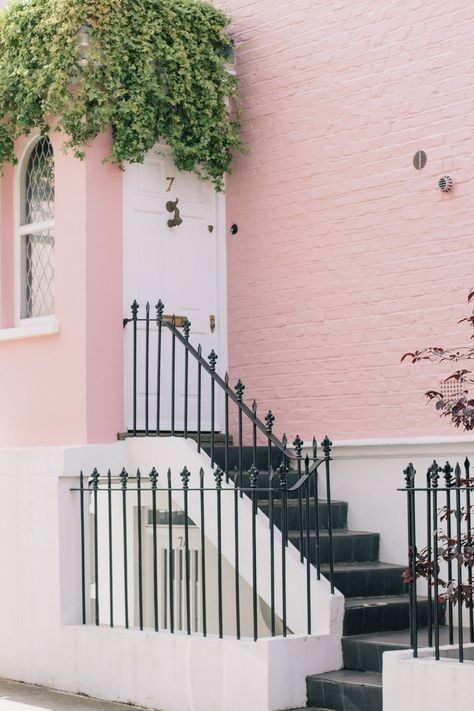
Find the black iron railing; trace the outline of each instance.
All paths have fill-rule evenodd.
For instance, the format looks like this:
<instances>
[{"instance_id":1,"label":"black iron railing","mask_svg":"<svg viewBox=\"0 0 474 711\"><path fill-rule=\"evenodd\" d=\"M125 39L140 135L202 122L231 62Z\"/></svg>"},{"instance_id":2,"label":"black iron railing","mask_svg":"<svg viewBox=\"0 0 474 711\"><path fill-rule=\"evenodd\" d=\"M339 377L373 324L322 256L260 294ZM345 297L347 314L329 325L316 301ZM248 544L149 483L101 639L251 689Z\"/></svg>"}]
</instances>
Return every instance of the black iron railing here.
<instances>
[{"instance_id":1,"label":"black iron railing","mask_svg":"<svg viewBox=\"0 0 474 711\"><path fill-rule=\"evenodd\" d=\"M470 475L470 463L467 457L462 466L458 463L453 468L448 461L443 468L435 461L427 470L420 487L416 483L416 471L411 463L404 471L405 488L398 491L406 491L409 553L409 565L404 577L410 588L410 641L414 656L418 656L420 629L426 628L427 647L434 647L435 657L438 661L441 655L440 646L455 645L459 662L465 661L465 643L474 643L474 596L473 577L474 555L474 532L472 524L472 513L471 494L474 490L474 480ZM426 598L418 594L420 579L426 581ZM441 475L444 486L439 485Z\"/></svg>"},{"instance_id":2,"label":"black iron railing","mask_svg":"<svg viewBox=\"0 0 474 711\"><path fill-rule=\"evenodd\" d=\"M217 355L213 349L207 359L203 357L201 344L195 347L190 343L191 322L186 318L181 320L179 329L176 315L167 318L164 313L165 308L161 299L155 306L156 315L152 316L149 302L144 306L145 316L139 316L140 306L136 300L131 306L131 316L123 319L123 326L132 325L132 425L129 434L160 435L165 431L174 436L177 432L177 400L176 385L178 368L182 369L183 384L182 431L186 439L190 434L190 395L189 390L191 359L197 369L196 417L195 422L198 447L200 452L204 431L210 434L210 452L212 467L215 463L216 433L216 413L217 391L222 395L224 412L223 434L226 453L226 464L223 468L228 477L228 450L233 440L230 430L230 405L237 407L237 445L242 451L244 435L244 419L251 429L251 440L255 455L254 465L256 466L256 450L259 440L265 442L269 449L269 463L273 447L280 451L287 463L292 459L297 464L301 457L289 450L286 434L280 440L273 432L275 418L272 412L268 411L263 421L257 416L257 404L254 399L251 408L243 401L245 386L239 378L234 389L229 385L229 376L227 372L222 378L216 371ZM169 398L169 427L163 427L162 416L163 382L163 369L164 357L168 360L169 369L165 380L170 387ZM209 375L210 415L208 426L204 430L202 419L204 386L203 374ZM170 353L164 353L164 330L171 334ZM143 353L139 351L139 327L141 323L144 331L142 347ZM183 348L184 356L178 365L177 347ZM298 435L293 443L295 447L302 442ZM143 422L143 428L138 427L139 414ZM139 397L140 386L143 386L143 397Z\"/></svg>"},{"instance_id":3,"label":"black iron railing","mask_svg":"<svg viewBox=\"0 0 474 711\"><path fill-rule=\"evenodd\" d=\"M329 469L330 446L325 442L325 456L312 466L306 456L297 489L288 485L288 467L283 463L276 471L271 468L266 486L261 485L259 472L253 465L248 472L248 487L236 486L225 484L225 472L217 466L206 479L203 469L193 475L185 467L179 474L179 487L170 470L163 475L154 468L144 477L139 470L132 476L124 469L116 476L95 469L87 481L81 472L78 491L80 516L82 622L115 626L146 628L193 634L258 638L262 636L286 635L295 631L287 620L287 597L289 549L289 502L303 491L303 539L300 543L303 557L300 561L295 548L291 550L291 566L301 566L305 587L298 599L298 609L305 608L305 631L310 635L314 629L312 594L315 581L321 577L320 533L326 526L321 516L317 485L310 485L322 464ZM268 505L268 519L257 507L263 495ZM259 595L260 585L266 586L268 604ZM242 578L242 564L246 559L247 581ZM250 512L240 508L250 497ZM227 537L224 557L223 532Z\"/></svg>"}]
</instances>

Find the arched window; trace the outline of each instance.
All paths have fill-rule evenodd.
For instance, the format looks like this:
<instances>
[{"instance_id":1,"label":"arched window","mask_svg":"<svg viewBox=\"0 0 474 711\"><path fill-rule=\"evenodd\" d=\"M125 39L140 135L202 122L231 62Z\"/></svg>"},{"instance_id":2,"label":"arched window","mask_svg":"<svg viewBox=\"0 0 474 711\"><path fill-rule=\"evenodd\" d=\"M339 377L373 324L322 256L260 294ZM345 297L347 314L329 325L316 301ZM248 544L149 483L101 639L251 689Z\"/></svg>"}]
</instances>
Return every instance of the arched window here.
<instances>
[{"instance_id":1,"label":"arched window","mask_svg":"<svg viewBox=\"0 0 474 711\"><path fill-rule=\"evenodd\" d=\"M19 271L20 290L19 307L19 319L43 318L54 314L54 219L55 215L54 204L55 198L54 177L54 156L51 143L47 135L39 138L25 155L20 168Z\"/></svg>"}]
</instances>

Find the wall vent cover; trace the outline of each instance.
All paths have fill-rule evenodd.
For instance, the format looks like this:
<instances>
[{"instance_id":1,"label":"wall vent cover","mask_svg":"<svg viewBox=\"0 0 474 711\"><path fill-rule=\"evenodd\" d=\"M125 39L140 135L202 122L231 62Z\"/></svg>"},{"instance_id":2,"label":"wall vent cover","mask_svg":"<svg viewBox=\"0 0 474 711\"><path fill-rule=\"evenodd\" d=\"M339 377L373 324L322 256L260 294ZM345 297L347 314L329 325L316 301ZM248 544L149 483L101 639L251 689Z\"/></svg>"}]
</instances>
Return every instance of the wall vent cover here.
<instances>
[{"instance_id":1,"label":"wall vent cover","mask_svg":"<svg viewBox=\"0 0 474 711\"><path fill-rule=\"evenodd\" d=\"M427 156L424 150L418 150L414 155L413 160L413 164L415 168L415 169L420 170L424 168L426 164L427 160Z\"/></svg>"}]
</instances>

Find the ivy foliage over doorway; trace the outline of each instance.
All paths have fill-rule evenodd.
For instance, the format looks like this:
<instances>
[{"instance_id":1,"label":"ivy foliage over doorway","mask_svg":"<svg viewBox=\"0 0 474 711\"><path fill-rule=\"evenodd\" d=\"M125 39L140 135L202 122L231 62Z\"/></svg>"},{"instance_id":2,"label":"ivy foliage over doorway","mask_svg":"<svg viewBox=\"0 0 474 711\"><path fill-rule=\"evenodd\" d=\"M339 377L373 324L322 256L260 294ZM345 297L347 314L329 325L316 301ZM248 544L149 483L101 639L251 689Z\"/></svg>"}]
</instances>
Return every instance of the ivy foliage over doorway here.
<instances>
[{"instance_id":1,"label":"ivy foliage over doorway","mask_svg":"<svg viewBox=\"0 0 474 711\"><path fill-rule=\"evenodd\" d=\"M229 112L228 101L237 98L237 79L225 69L233 45L227 34L229 19L206 0L15 0L0 13L0 163L15 162L14 142L35 127L47 132L49 119L55 116L57 129L68 136L64 146L82 159L87 142L111 126L113 134L112 148L107 160L118 163L143 161L145 153L158 142L165 142L171 147L177 167L211 179L219 190L223 188L223 175L229 171L233 152L241 150L238 118Z\"/></svg>"}]
</instances>

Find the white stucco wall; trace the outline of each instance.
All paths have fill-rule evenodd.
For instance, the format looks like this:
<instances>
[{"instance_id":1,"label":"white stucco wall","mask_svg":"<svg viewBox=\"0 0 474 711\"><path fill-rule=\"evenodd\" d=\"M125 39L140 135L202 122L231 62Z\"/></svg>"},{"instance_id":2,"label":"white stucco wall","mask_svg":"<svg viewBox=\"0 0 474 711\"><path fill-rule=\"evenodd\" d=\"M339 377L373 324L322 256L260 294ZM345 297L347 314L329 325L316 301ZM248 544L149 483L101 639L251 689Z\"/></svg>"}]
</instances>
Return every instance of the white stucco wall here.
<instances>
[{"instance_id":1,"label":"white stucco wall","mask_svg":"<svg viewBox=\"0 0 474 711\"><path fill-rule=\"evenodd\" d=\"M342 596L328 596L326 582L314 587L318 605L317 626L321 631L311 637L301 634L286 638L262 638L257 642L194 636L81 625L79 508L77 492L70 492L71 486L77 486L79 469L89 472L96 466L105 472L109 466L117 473L124 465L132 470L138 463L145 471L152 460L155 466L165 465L158 447L167 447L167 458L185 455L189 466L194 454L183 441L179 441L180 455L170 452L174 444L135 440L103 446L17 450L0 450L0 559L5 580L0 587L0 676L102 698L134 703L164 711L241 711L245 707L257 711L272 711L304 705L306 696L305 675L338 668L341 663ZM298 595L289 592L289 609L299 602ZM263 521L259 539L264 547ZM291 580L298 576L296 560Z\"/></svg>"},{"instance_id":2,"label":"white stucco wall","mask_svg":"<svg viewBox=\"0 0 474 711\"><path fill-rule=\"evenodd\" d=\"M466 660L462 665L455 659L442 658L438 662L433 659L432 650L420 650L419 659L413 659L411 651L384 653L383 682L383 711L397 711L401 708L419 711L473 711L474 686L474 645L466 645ZM450 648L442 648L442 653Z\"/></svg>"}]
</instances>

